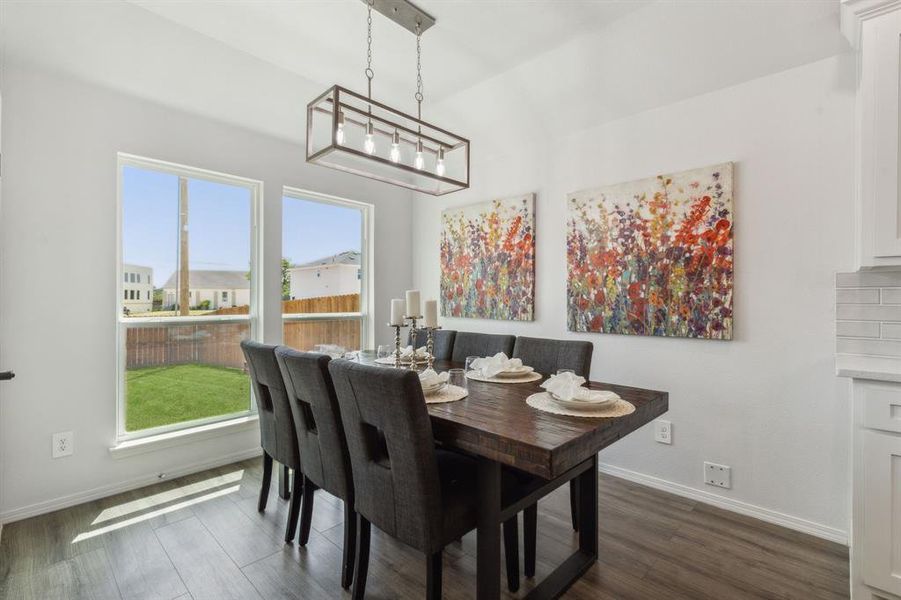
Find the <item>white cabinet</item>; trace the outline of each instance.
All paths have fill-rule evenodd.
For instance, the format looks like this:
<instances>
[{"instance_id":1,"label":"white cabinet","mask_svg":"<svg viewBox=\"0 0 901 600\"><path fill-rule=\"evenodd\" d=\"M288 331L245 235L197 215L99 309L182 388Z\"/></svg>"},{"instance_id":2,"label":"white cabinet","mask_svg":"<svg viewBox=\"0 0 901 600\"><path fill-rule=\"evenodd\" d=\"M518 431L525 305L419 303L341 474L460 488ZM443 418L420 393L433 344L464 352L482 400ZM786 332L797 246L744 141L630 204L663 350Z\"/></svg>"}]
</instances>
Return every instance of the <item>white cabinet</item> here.
<instances>
[{"instance_id":1,"label":"white cabinet","mask_svg":"<svg viewBox=\"0 0 901 600\"><path fill-rule=\"evenodd\" d=\"M861 549L861 576L865 585L901 596L901 436L867 430L862 432L863 440L864 473L862 497L864 520L864 535Z\"/></svg>"},{"instance_id":2,"label":"white cabinet","mask_svg":"<svg viewBox=\"0 0 901 600\"><path fill-rule=\"evenodd\" d=\"M884 600L901 598L901 421L898 417L901 406L901 383L863 379L853 379L852 394L854 404L851 569L851 596L853 600Z\"/></svg>"},{"instance_id":3,"label":"white cabinet","mask_svg":"<svg viewBox=\"0 0 901 600\"><path fill-rule=\"evenodd\" d=\"M901 84L901 3L896 0L843 0L843 28L857 46L859 52L858 111L858 144L857 161L859 215L859 261L861 266L901 265L901 189L899 185L899 142L901 142L899 88Z\"/></svg>"}]
</instances>

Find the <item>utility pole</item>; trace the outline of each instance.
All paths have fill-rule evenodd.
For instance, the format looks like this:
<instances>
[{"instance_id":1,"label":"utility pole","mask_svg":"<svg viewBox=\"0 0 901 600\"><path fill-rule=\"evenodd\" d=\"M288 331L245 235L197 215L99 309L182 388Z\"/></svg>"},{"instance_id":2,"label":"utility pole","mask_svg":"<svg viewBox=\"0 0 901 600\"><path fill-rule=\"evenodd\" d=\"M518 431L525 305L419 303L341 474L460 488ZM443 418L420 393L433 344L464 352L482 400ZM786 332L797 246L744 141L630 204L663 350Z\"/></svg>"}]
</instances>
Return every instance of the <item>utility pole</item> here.
<instances>
[{"instance_id":1,"label":"utility pole","mask_svg":"<svg viewBox=\"0 0 901 600\"><path fill-rule=\"evenodd\" d=\"M188 228L188 180L184 177L179 177L179 278L179 316L188 316L190 308L189 263Z\"/></svg>"}]
</instances>

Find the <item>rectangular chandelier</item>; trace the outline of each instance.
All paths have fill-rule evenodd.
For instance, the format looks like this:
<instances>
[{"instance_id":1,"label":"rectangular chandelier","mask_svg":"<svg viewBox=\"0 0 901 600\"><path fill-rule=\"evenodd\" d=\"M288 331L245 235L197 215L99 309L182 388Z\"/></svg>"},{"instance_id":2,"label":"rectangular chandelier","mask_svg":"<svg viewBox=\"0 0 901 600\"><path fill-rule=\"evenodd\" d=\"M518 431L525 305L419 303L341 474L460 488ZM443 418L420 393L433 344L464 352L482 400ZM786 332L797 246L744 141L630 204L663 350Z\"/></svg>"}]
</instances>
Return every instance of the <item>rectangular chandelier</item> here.
<instances>
[{"instance_id":1,"label":"rectangular chandelier","mask_svg":"<svg viewBox=\"0 0 901 600\"><path fill-rule=\"evenodd\" d=\"M307 105L306 161L437 196L469 188L470 141L336 84Z\"/></svg>"}]
</instances>

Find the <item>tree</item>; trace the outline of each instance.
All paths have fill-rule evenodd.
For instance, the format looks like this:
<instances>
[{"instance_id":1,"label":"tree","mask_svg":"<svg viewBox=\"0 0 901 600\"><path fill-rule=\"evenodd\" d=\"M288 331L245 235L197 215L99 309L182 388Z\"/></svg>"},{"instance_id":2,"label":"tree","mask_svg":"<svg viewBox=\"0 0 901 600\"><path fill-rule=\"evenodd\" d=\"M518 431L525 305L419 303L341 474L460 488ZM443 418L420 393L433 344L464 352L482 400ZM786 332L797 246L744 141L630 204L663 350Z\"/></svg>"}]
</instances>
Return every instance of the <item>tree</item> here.
<instances>
[{"instance_id":1,"label":"tree","mask_svg":"<svg viewBox=\"0 0 901 600\"><path fill-rule=\"evenodd\" d=\"M283 257L281 260L281 274L282 296L282 300L290 300L290 274L289 269L291 268L291 264L288 259Z\"/></svg>"}]
</instances>

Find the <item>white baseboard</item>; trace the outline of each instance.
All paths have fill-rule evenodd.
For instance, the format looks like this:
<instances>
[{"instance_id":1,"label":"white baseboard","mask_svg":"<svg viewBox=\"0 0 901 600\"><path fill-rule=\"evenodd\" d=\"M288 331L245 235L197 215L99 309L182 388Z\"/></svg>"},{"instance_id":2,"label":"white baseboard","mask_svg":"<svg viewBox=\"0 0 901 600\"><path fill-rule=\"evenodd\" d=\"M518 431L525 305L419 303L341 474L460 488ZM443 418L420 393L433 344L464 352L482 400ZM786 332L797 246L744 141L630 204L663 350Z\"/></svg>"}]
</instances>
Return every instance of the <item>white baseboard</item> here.
<instances>
[{"instance_id":1,"label":"white baseboard","mask_svg":"<svg viewBox=\"0 0 901 600\"><path fill-rule=\"evenodd\" d=\"M0 513L0 527L5 523L9 523L51 512L146 486L161 481L156 473L144 476L91 489L61 497L17 508ZM174 478L259 456L262 452L260 448L254 448L219 457L215 459L183 466L166 472L166 479Z\"/></svg>"},{"instance_id":2,"label":"white baseboard","mask_svg":"<svg viewBox=\"0 0 901 600\"><path fill-rule=\"evenodd\" d=\"M831 541L847 546L849 542L848 532L762 507L662 479L601 462L599 466L600 472L720 508Z\"/></svg>"}]
</instances>

